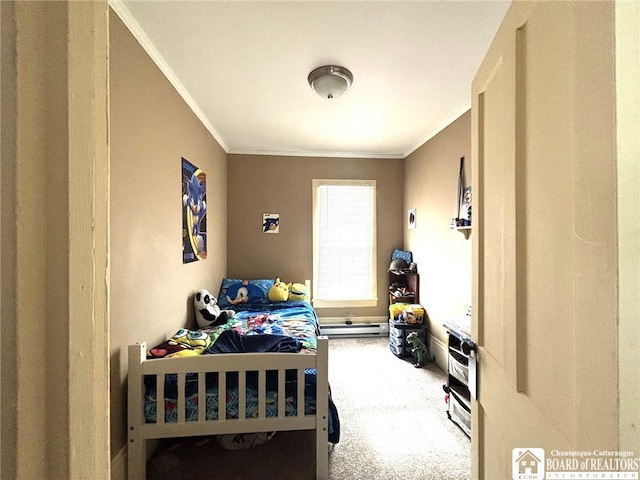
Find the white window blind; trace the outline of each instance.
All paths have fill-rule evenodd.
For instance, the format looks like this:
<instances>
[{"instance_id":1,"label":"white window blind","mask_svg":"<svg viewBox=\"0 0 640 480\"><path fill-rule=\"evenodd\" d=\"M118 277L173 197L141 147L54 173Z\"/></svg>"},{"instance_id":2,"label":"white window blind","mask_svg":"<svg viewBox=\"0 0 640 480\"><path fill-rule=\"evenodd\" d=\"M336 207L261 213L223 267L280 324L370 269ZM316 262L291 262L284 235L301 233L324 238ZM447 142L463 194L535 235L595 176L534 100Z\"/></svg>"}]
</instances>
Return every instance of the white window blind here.
<instances>
[{"instance_id":1,"label":"white window blind","mask_svg":"<svg viewBox=\"0 0 640 480\"><path fill-rule=\"evenodd\" d=\"M376 304L376 217L376 181L314 180L314 301L317 306L327 302L334 303L338 306L343 302L348 302L352 306L367 306ZM322 306L335 306L328 304Z\"/></svg>"}]
</instances>

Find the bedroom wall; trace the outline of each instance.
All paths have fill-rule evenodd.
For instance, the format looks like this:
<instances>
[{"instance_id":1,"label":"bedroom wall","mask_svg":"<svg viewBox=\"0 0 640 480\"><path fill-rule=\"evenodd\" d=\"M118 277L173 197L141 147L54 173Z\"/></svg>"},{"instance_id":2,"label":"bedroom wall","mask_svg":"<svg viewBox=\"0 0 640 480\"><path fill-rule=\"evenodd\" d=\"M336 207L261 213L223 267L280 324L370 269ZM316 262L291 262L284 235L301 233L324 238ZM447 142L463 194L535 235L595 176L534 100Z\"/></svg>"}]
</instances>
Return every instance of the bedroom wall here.
<instances>
[{"instance_id":1,"label":"bedroom wall","mask_svg":"<svg viewBox=\"0 0 640 480\"><path fill-rule=\"evenodd\" d=\"M446 367L446 353L444 349L445 331L442 326L443 322L464 316L471 301L471 240L472 230L467 234L449 228L452 219L457 213L457 192L460 157L465 157L465 174L466 186L471 184L471 116L469 110L405 159L405 188L404 207L405 217L408 209L417 208L416 229L408 230L405 222L405 248L412 251L420 274L420 303L424 306L429 318L429 330L432 336L433 351L442 367Z\"/></svg>"},{"instance_id":2,"label":"bedroom wall","mask_svg":"<svg viewBox=\"0 0 640 480\"><path fill-rule=\"evenodd\" d=\"M226 270L226 154L192 112L115 13L110 13L110 39L111 247L111 329L110 333L111 371L111 435L112 457L118 454L126 442L126 397L127 345L140 341L155 345L182 326L193 326L192 293L200 289L211 289L219 284ZM208 259L199 262L182 265L181 160L183 156L207 173L208 229Z\"/></svg>"},{"instance_id":3,"label":"bedroom wall","mask_svg":"<svg viewBox=\"0 0 640 480\"><path fill-rule=\"evenodd\" d=\"M373 179L377 181L378 231L378 307L344 309L317 309L319 317L386 317L388 313L387 272L393 248L403 248L403 160L389 159L327 158L283 156L228 155L228 273L230 277L247 278L268 278L279 276L286 281L301 282L312 277L312 179ZM280 229L278 234L264 234L261 229L262 213L280 213Z\"/></svg>"}]
</instances>

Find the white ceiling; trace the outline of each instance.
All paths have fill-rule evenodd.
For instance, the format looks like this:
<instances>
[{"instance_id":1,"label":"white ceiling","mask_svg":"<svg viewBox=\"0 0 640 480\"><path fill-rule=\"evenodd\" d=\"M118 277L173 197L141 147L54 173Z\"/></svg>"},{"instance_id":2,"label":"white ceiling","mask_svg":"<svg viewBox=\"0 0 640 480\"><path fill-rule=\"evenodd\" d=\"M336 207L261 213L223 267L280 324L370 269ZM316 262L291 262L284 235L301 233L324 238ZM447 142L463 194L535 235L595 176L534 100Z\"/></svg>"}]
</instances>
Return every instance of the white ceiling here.
<instances>
[{"instance_id":1,"label":"white ceiling","mask_svg":"<svg viewBox=\"0 0 640 480\"><path fill-rule=\"evenodd\" d=\"M507 10L510 1L351 1L145 1L111 0L112 6L218 141L228 153L404 158L469 108L471 81ZM342 97L332 100L322 99L311 90L307 82L309 71L326 64L337 64L350 69L354 77L352 88Z\"/></svg>"}]
</instances>

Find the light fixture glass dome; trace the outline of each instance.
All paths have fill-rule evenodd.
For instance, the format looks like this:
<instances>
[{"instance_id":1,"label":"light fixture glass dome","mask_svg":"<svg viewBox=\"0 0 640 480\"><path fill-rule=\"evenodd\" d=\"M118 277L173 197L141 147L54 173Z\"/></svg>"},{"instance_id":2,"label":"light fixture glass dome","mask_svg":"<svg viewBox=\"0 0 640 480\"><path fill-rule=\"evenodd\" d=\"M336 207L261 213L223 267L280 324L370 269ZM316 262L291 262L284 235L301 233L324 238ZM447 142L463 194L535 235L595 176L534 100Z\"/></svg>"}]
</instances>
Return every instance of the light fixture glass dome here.
<instances>
[{"instance_id":1,"label":"light fixture glass dome","mask_svg":"<svg viewBox=\"0 0 640 480\"><path fill-rule=\"evenodd\" d=\"M309 84L314 91L320 96L324 98L331 99L337 98L344 94L350 87L353 81L353 76L350 71L343 67L330 65L320 67L314 70L309 74L308 79Z\"/></svg>"}]
</instances>

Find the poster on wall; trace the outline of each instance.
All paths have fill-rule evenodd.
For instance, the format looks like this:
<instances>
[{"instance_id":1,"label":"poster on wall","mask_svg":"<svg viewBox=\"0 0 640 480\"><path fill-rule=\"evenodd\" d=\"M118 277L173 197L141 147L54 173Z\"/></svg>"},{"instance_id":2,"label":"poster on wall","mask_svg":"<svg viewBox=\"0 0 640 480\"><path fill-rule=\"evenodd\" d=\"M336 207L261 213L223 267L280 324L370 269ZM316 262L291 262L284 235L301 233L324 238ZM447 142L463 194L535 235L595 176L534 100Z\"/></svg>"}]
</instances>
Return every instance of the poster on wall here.
<instances>
[{"instance_id":1,"label":"poster on wall","mask_svg":"<svg viewBox=\"0 0 640 480\"><path fill-rule=\"evenodd\" d=\"M408 214L407 221L408 229L415 229L416 227L416 209L414 208L409 210L408 209Z\"/></svg>"},{"instance_id":2,"label":"poster on wall","mask_svg":"<svg viewBox=\"0 0 640 480\"><path fill-rule=\"evenodd\" d=\"M186 159L182 157L182 206L183 213L182 217L183 226L182 230L183 244L183 263L188 263L206 259L207 255L206 192L206 174L197 167L192 164Z\"/></svg>"},{"instance_id":3,"label":"poster on wall","mask_svg":"<svg viewBox=\"0 0 640 480\"><path fill-rule=\"evenodd\" d=\"M279 214L275 213L263 213L263 217L262 228L263 233L279 233Z\"/></svg>"},{"instance_id":4,"label":"poster on wall","mask_svg":"<svg viewBox=\"0 0 640 480\"><path fill-rule=\"evenodd\" d=\"M460 220L461 226L470 227L472 223L472 186L467 186L464 190L460 210Z\"/></svg>"}]
</instances>

